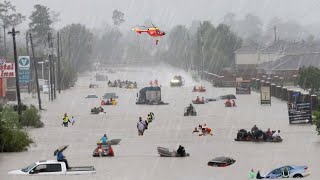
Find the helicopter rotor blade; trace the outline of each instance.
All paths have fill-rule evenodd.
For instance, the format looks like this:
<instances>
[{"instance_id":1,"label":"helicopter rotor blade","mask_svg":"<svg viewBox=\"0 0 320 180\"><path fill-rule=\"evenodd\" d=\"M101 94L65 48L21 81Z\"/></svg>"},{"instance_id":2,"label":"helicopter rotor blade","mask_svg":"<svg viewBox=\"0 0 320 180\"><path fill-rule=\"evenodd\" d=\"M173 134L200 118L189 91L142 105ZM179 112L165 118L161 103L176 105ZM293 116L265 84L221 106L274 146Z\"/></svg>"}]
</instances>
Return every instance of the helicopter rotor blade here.
<instances>
[{"instance_id":1,"label":"helicopter rotor blade","mask_svg":"<svg viewBox=\"0 0 320 180\"><path fill-rule=\"evenodd\" d=\"M157 28L152 22L151 23L155 29L156 28Z\"/></svg>"}]
</instances>

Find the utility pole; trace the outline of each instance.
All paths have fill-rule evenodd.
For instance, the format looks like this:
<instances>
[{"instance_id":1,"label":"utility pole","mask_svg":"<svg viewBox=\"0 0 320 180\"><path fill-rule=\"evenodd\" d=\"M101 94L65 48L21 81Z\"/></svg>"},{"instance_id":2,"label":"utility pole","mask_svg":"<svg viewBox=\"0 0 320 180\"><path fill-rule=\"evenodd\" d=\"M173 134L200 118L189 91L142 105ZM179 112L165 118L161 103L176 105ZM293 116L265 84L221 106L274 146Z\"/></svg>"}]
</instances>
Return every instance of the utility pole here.
<instances>
[{"instance_id":1,"label":"utility pole","mask_svg":"<svg viewBox=\"0 0 320 180\"><path fill-rule=\"evenodd\" d=\"M28 33L26 33L26 46L27 56L29 56L29 46L28 37ZM31 82L29 82L28 85L28 92L30 95L31 89ZM33 79L32 76L33 78L32 73L30 73L30 77L31 75L30 79ZM30 69L32 69L32 64L30 61Z\"/></svg>"},{"instance_id":2,"label":"utility pole","mask_svg":"<svg viewBox=\"0 0 320 180\"><path fill-rule=\"evenodd\" d=\"M29 44L28 33L26 33L26 46L27 56L29 56Z\"/></svg>"},{"instance_id":3,"label":"utility pole","mask_svg":"<svg viewBox=\"0 0 320 180\"><path fill-rule=\"evenodd\" d=\"M275 38L274 40L276 43L277 39L277 28L278 27L274 26L274 38Z\"/></svg>"},{"instance_id":4,"label":"utility pole","mask_svg":"<svg viewBox=\"0 0 320 180\"><path fill-rule=\"evenodd\" d=\"M32 38L31 32L29 35L30 37L30 41L32 53L32 57L34 64L35 75L35 79L37 90L38 102L39 106L39 110L42 110L41 101L40 91L38 77L37 68L37 64L38 64L36 59L35 56L33 43Z\"/></svg>"},{"instance_id":5,"label":"utility pole","mask_svg":"<svg viewBox=\"0 0 320 180\"><path fill-rule=\"evenodd\" d=\"M58 87L58 92L61 93L61 85L60 72L61 74L60 69L60 35L58 31L57 34L57 62L58 60L57 64L58 68L57 66L58 74L57 72Z\"/></svg>"},{"instance_id":6,"label":"utility pole","mask_svg":"<svg viewBox=\"0 0 320 180\"><path fill-rule=\"evenodd\" d=\"M50 74L49 83L50 83L49 90L50 95L49 99L52 100L53 100L53 83L52 79L53 79L52 71L53 67L52 58L52 50L51 52L52 48L51 50L52 46L51 48L52 42L51 44L52 39L50 31L48 34L48 43L49 51L48 49L49 55L49 76Z\"/></svg>"},{"instance_id":7,"label":"utility pole","mask_svg":"<svg viewBox=\"0 0 320 180\"><path fill-rule=\"evenodd\" d=\"M8 32L8 34L11 34L13 38L13 46L14 54L15 66L16 82L17 99L18 103L18 110L19 120L22 120L20 119L21 117L21 100L20 91L19 80L18 63L16 47L16 40L15 35L19 33L19 31L15 31L15 28L13 27L11 32Z\"/></svg>"},{"instance_id":8,"label":"utility pole","mask_svg":"<svg viewBox=\"0 0 320 180\"><path fill-rule=\"evenodd\" d=\"M53 79L52 77L53 83L53 98L56 99L56 72L55 68L56 64L55 60L56 62L55 58L52 57L52 62L53 60L52 65L53 63L52 71ZM53 49L53 38L51 38L51 43L50 41L51 45L50 44L51 48L51 51L50 51L53 57L54 52Z\"/></svg>"},{"instance_id":9,"label":"utility pole","mask_svg":"<svg viewBox=\"0 0 320 180\"><path fill-rule=\"evenodd\" d=\"M3 39L4 37L4 54L5 58L7 58L7 54L6 43L6 30L5 32L6 28L5 23L3 26L4 35Z\"/></svg>"}]
</instances>

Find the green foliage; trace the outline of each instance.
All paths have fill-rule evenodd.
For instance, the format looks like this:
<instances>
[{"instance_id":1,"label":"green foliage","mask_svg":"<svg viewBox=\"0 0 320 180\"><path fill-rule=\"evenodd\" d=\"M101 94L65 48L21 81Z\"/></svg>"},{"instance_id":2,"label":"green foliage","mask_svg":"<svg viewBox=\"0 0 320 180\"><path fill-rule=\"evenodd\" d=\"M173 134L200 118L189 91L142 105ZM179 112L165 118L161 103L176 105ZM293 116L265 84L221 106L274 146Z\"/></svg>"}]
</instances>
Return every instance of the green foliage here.
<instances>
[{"instance_id":1,"label":"green foliage","mask_svg":"<svg viewBox=\"0 0 320 180\"><path fill-rule=\"evenodd\" d=\"M16 13L16 9L14 5L12 5L10 1L4 1L4 3L0 3L0 18L2 21L4 29L11 26L15 26L21 23L25 20L25 16L24 16L20 13Z\"/></svg>"},{"instance_id":2,"label":"green foliage","mask_svg":"<svg viewBox=\"0 0 320 180\"><path fill-rule=\"evenodd\" d=\"M10 107L4 107L0 113L0 152L16 152L26 150L26 146L27 148L31 142L32 144L32 140L24 130L22 129L18 119L18 114L12 110L14 109Z\"/></svg>"},{"instance_id":3,"label":"green foliage","mask_svg":"<svg viewBox=\"0 0 320 180\"><path fill-rule=\"evenodd\" d=\"M35 106L31 105L31 106L26 109L26 110L22 112L21 125L24 126L32 126L36 128L39 128L44 126L43 122L41 121L41 117L39 113L39 111Z\"/></svg>"},{"instance_id":4,"label":"green foliage","mask_svg":"<svg viewBox=\"0 0 320 180\"><path fill-rule=\"evenodd\" d=\"M316 131L318 132L318 135L320 135L320 111L317 111L313 113L314 118L313 119L313 123L316 127Z\"/></svg>"},{"instance_id":5,"label":"green foliage","mask_svg":"<svg viewBox=\"0 0 320 180\"><path fill-rule=\"evenodd\" d=\"M173 28L169 36L168 49L165 53L166 58L170 64L187 69L195 69L202 70L202 62L203 62L204 71L208 71L214 73L219 73L223 68L232 66L234 63L234 51L241 46L242 40L233 33L230 30L229 26L222 24L215 28L209 21L203 21L197 29L197 30L194 34L184 26L179 25Z\"/></svg>"},{"instance_id":6,"label":"green foliage","mask_svg":"<svg viewBox=\"0 0 320 180\"><path fill-rule=\"evenodd\" d=\"M112 20L113 18L114 25L118 26L118 25L122 24L125 20L124 19L124 13L120 11L116 10L114 10L113 13Z\"/></svg>"},{"instance_id":7,"label":"green foliage","mask_svg":"<svg viewBox=\"0 0 320 180\"><path fill-rule=\"evenodd\" d=\"M311 94L316 93L320 91L320 69L315 67L311 67L305 68L306 67L299 69L298 80L298 84L301 88L310 92Z\"/></svg>"},{"instance_id":8,"label":"green foliage","mask_svg":"<svg viewBox=\"0 0 320 180\"><path fill-rule=\"evenodd\" d=\"M29 18L31 22L29 24L30 32L35 35L34 39L38 42L35 44L45 41L48 33L49 32L51 31L51 26L53 22L53 21L50 15L50 9L47 7L39 4L35 4L37 5L34 5L34 10Z\"/></svg>"},{"instance_id":9,"label":"green foliage","mask_svg":"<svg viewBox=\"0 0 320 180\"><path fill-rule=\"evenodd\" d=\"M97 37L95 40L94 55L99 59L104 60L102 61L107 61L111 59L119 59L121 58L123 54L122 50L123 48L122 44L120 44L120 39L121 41L122 34L118 28L109 28L111 29L106 29L103 33L101 37ZM137 48L138 48L136 44L132 44L126 43L125 47L126 46L127 46L129 51L128 52L129 54L133 54L137 52Z\"/></svg>"},{"instance_id":10,"label":"green foliage","mask_svg":"<svg viewBox=\"0 0 320 180\"><path fill-rule=\"evenodd\" d=\"M71 24L61 29L62 45L64 56L64 60L70 63L71 66L78 72L79 72L87 70L89 69L92 63L91 58L93 43L93 33L83 25L79 24Z\"/></svg>"},{"instance_id":11,"label":"green foliage","mask_svg":"<svg viewBox=\"0 0 320 180\"><path fill-rule=\"evenodd\" d=\"M61 79L61 89L66 89L71 87L74 86L74 85L77 80L77 73L73 67L71 66L69 62L64 62L66 61L62 62Z\"/></svg>"}]
</instances>

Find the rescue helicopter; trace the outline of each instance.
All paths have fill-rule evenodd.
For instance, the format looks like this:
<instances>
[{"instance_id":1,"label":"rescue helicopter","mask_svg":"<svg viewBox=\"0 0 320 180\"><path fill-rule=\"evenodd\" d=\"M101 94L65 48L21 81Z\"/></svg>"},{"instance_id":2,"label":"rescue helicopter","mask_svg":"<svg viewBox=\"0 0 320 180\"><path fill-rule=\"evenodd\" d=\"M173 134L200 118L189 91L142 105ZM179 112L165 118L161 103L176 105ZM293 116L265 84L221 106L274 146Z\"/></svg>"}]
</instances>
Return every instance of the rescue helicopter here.
<instances>
[{"instance_id":1,"label":"rescue helicopter","mask_svg":"<svg viewBox=\"0 0 320 180\"><path fill-rule=\"evenodd\" d=\"M155 25L151 23L153 27L150 27L146 29L133 28L132 30L133 30L139 34L143 33L144 32L148 33L151 36L155 38L156 38L163 36L166 34L165 32L160 30L161 29L155 26ZM156 40L156 45L158 44L159 40L157 39Z\"/></svg>"}]
</instances>

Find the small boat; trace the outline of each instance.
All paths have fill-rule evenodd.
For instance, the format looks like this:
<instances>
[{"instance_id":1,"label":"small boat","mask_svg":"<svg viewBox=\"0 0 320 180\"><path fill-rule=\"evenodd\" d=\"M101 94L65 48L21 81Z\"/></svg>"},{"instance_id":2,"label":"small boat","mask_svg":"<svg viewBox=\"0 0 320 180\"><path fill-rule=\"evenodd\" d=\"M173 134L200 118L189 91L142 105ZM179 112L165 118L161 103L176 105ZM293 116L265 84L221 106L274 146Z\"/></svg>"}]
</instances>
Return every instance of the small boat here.
<instances>
[{"instance_id":1,"label":"small boat","mask_svg":"<svg viewBox=\"0 0 320 180\"><path fill-rule=\"evenodd\" d=\"M187 157L191 155L188 153L187 152L185 156L182 156L175 151L177 150L170 150L167 148L162 147L158 147L157 150L160 156L163 157Z\"/></svg>"},{"instance_id":2,"label":"small boat","mask_svg":"<svg viewBox=\"0 0 320 180\"><path fill-rule=\"evenodd\" d=\"M120 143L121 139L110 139L112 140L108 140L106 144L101 143L101 141L98 142L97 145L101 144L102 146L107 145L118 145Z\"/></svg>"},{"instance_id":3,"label":"small boat","mask_svg":"<svg viewBox=\"0 0 320 180\"><path fill-rule=\"evenodd\" d=\"M99 157L114 156L114 154L112 150L110 154L109 149L111 146L107 145L106 145L101 147L103 148L99 150L98 147L95 148L92 155L94 156L92 157Z\"/></svg>"},{"instance_id":4,"label":"small boat","mask_svg":"<svg viewBox=\"0 0 320 180\"><path fill-rule=\"evenodd\" d=\"M205 101L200 101L192 100L192 103L195 104L205 104Z\"/></svg>"}]
</instances>

